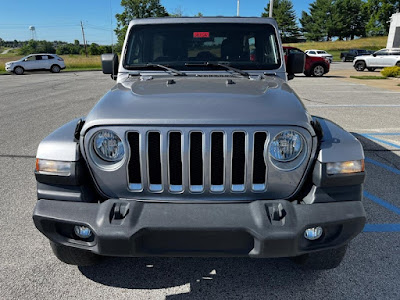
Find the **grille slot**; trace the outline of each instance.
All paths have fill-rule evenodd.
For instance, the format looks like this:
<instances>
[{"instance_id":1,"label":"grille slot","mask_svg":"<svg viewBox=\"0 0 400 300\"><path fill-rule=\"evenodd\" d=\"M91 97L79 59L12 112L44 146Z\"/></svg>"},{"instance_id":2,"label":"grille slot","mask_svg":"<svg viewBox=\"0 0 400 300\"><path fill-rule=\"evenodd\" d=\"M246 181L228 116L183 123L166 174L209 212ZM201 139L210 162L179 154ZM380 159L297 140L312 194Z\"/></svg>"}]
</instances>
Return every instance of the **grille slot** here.
<instances>
[{"instance_id":1,"label":"grille slot","mask_svg":"<svg viewBox=\"0 0 400 300\"><path fill-rule=\"evenodd\" d=\"M244 132L233 132L232 155L232 191L236 192L245 191L245 165L246 155L245 153L246 149L245 140L246 136Z\"/></svg>"},{"instance_id":2,"label":"grille slot","mask_svg":"<svg viewBox=\"0 0 400 300\"><path fill-rule=\"evenodd\" d=\"M160 132L150 132L148 133L147 156L148 160L148 164L149 184L150 182L149 189L152 191L162 191L161 168L161 161L160 138Z\"/></svg>"},{"instance_id":3,"label":"grille slot","mask_svg":"<svg viewBox=\"0 0 400 300\"><path fill-rule=\"evenodd\" d=\"M156 128L148 130L144 129L128 132L127 137L130 148L130 158L127 172L130 192L136 192L184 194L193 193L242 193L246 191L259 192L265 192L267 185L267 168L264 158L264 148L269 136L267 132L251 130L237 130L227 129L214 131L205 129L191 131L179 128L170 131Z\"/></svg>"},{"instance_id":4,"label":"grille slot","mask_svg":"<svg viewBox=\"0 0 400 300\"><path fill-rule=\"evenodd\" d=\"M190 190L193 192L203 192L203 154L204 150L203 143L203 134L200 132L191 132L190 135Z\"/></svg>"},{"instance_id":5,"label":"grille slot","mask_svg":"<svg viewBox=\"0 0 400 300\"><path fill-rule=\"evenodd\" d=\"M264 158L264 152L265 144L267 136L265 132L258 132L254 134L254 148L253 171L253 177L252 184L253 182L252 189L254 191L264 191L266 187L266 166Z\"/></svg>"},{"instance_id":6,"label":"grille slot","mask_svg":"<svg viewBox=\"0 0 400 300\"><path fill-rule=\"evenodd\" d=\"M224 153L224 132L213 132L211 136L211 191L216 192L222 192L224 189L224 162L225 158Z\"/></svg>"},{"instance_id":7,"label":"grille slot","mask_svg":"<svg viewBox=\"0 0 400 300\"><path fill-rule=\"evenodd\" d=\"M168 152L169 174L170 192L180 192L183 190L182 173L182 136L180 132L169 132L169 147Z\"/></svg>"},{"instance_id":8,"label":"grille slot","mask_svg":"<svg viewBox=\"0 0 400 300\"><path fill-rule=\"evenodd\" d=\"M128 141L130 146L130 150L131 156L128 167L129 187L132 190L141 190L142 188L141 170L140 163L140 156L139 133L137 132L130 132L128 135Z\"/></svg>"}]
</instances>

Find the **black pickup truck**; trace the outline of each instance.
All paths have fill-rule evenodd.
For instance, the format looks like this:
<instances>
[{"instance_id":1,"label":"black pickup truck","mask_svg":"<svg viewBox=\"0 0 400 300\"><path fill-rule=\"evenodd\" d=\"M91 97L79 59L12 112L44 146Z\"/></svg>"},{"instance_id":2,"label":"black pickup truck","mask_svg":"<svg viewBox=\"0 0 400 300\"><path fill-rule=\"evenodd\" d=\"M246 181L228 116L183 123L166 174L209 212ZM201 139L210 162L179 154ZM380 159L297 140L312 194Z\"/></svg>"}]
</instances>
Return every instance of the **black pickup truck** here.
<instances>
[{"instance_id":1,"label":"black pickup truck","mask_svg":"<svg viewBox=\"0 0 400 300\"><path fill-rule=\"evenodd\" d=\"M356 56L367 55L371 54L375 51L365 50L355 49L351 49L347 52L341 52L340 57L343 62L349 61L353 61Z\"/></svg>"}]
</instances>

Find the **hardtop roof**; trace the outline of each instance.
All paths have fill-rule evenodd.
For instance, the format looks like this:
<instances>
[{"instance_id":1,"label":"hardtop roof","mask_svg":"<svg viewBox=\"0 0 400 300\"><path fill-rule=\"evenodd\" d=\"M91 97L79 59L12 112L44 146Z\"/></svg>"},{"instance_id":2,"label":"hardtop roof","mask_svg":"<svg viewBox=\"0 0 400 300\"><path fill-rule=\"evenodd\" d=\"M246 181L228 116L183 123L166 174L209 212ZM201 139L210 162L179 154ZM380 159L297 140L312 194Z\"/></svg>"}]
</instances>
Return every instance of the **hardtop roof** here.
<instances>
[{"instance_id":1,"label":"hardtop roof","mask_svg":"<svg viewBox=\"0 0 400 300\"><path fill-rule=\"evenodd\" d=\"M180 18L172 17L164 17L160 18L148 18L134 19L130 22L130 26L137 25L143 25L166 24L185 24L208 23L226 23L249 24L269 24L277 26L276 20L272 18L256 17L178 17Z\"/></svg>"}]
</instances>

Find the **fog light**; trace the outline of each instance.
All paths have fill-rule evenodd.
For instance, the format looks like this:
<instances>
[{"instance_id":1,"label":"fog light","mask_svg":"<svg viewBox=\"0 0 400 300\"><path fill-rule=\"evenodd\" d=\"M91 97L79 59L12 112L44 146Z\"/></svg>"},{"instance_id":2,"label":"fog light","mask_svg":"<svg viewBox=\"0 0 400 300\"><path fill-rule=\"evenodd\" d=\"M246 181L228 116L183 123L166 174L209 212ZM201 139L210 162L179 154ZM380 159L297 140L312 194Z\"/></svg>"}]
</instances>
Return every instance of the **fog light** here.
<instances>
[{"instance_id":1,"label":"fog light","mask_svg":"<svg viewBox=\"0 0 400 300\"><path fill-rule=\"evenodd\" d=\"M75 234L79 237L83 239L85 239L89 238L92 234L91 230L88 227L84 226L75 226L74 229Z\"/></svg>"},{"instance_id":2,"label":"fog light","mask_svg":"<svg viewBox=\"0 0 400 300\"><path fill-rule=\"evenodd\" d=\"M309 240L315 240L319 239L322 235L323 231L322 227L319 226L314 228L309 228L305 230L304 235L305 238Z\"/></svg>"}]
</instances>

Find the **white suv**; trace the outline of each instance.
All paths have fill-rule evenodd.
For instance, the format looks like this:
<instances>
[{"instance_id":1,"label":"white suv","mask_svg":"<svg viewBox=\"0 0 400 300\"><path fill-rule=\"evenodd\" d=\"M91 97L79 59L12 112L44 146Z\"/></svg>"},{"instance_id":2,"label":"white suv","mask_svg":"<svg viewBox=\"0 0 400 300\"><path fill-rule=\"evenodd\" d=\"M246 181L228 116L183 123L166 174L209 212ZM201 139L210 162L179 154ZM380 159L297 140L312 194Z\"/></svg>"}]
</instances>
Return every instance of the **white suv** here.
<instances>
[{"instance_id":1,"label":"white suv","mask_svg":"<svg viewBox=\"0 0 400 300\"><path fill-rule=\"evenodd\" d=\"M400 48L393 48L391 49L382 49L376 52L371 55L357 56L353 62L354 68L358 71L363 71L366 69L369 71L373 71L378 68L390 67L395 66L400 66Z\"/></svg>"},{"instance_id":2,"label":"white suv","mask_svg":"<svg viewBox=\"0 0 400 300\"><path fill-rule=\"evenodd\" d=\"M18 75L22 75L25 71L44 70L49 70L54 73L59 73L61 69L65 69L65 65L64 60L60 57L54 54L32 54L24 57L17 61L8 62L4 65L7 72L12 72Z\"/></svg>"}]
</instances>

